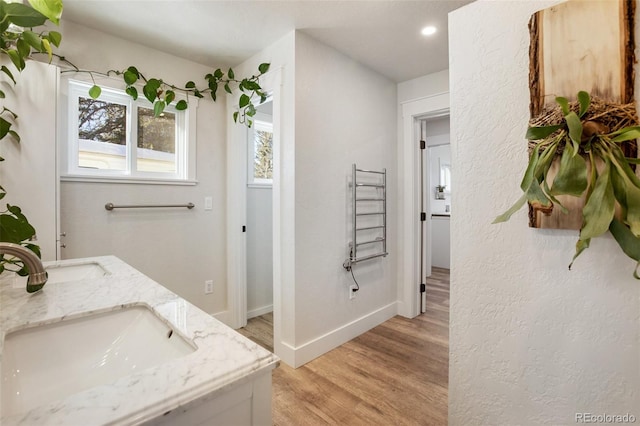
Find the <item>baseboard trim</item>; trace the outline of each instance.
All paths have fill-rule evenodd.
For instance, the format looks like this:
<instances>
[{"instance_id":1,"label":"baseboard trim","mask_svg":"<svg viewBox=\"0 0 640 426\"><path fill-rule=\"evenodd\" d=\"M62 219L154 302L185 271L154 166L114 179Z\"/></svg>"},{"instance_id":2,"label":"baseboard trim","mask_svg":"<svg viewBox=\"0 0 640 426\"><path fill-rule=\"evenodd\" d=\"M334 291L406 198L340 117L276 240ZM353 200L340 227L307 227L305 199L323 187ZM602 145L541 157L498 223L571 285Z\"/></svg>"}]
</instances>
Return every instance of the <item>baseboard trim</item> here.
<instances>
[{"instance_id":1,"label":"baseboard trim","mask_svg":"<svg viewBox=\"0 0 640 426\"><path fill-rule=\"evenodd\" d=\"M283 342L278 347L282 355L278 354L285 363L297 368L318 357L343 344L389 319L397 314L397 302L393 302L357 319L306 343L295 348Z\"/></svg>"},{"instance_id":2,"label":"baseboard trim","mask_svg":"<svg viewBox=\"0 0 640 426\"><path fill-rule=\"evenodd\" d=\"M247 319L249 319L266 314L272 312L273 312L273 306L272 304L270 305L264 306L247 312Z\"/></svg>"}]
</instances>

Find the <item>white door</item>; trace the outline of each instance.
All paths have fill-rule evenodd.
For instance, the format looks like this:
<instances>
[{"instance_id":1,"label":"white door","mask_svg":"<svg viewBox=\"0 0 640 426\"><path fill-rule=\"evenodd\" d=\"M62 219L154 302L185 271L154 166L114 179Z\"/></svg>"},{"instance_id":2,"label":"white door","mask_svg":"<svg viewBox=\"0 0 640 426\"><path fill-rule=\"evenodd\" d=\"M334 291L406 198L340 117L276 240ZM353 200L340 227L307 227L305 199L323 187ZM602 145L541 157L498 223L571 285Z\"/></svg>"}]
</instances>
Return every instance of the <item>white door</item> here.
<instances>
[{"instance_id":1,"label":"white door","mask_svg":"<svg viewBox=\"0 0 640 426\"><path fill-rule=\"evenodd\" d=\"M0 184L7 192L6 197L0 202L2 210L6 209L5 204L18 205L37 231L37 243L41 249L43 260L55 260L59 258L58 239L58 188L56 144L57 124L56 116L59 73L58 67L30 60L23 73L13 72L17 82L15 86L3 72L1 87L7 97L1 103L19 116L14 128L22 138L19 144L9 136L0 142L0 156L6 159L0 165ZM11 64L3 63L11 70L15 70Z\"/></svg>"}]
</instances>

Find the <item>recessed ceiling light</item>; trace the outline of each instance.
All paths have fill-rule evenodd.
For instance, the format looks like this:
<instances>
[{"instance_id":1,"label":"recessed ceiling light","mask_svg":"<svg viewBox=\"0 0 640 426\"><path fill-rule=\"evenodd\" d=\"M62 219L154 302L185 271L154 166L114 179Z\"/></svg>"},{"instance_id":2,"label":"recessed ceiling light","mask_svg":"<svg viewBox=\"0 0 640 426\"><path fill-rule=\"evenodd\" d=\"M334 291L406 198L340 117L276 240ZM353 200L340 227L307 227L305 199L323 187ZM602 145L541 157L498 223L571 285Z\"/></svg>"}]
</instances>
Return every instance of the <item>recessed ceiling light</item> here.
<instances>
[{"instance_id":1,"label":"recessed ceiling light","mask_svg":"<svg viewBox=\"0 0 640 426\"><path fill-rule=\"evenodd\" d=\"M425 36L429 36L434 34L437 32L437 28L434 26L426 26L421 30L421 34Z\"/></svg>"}]
</instances>

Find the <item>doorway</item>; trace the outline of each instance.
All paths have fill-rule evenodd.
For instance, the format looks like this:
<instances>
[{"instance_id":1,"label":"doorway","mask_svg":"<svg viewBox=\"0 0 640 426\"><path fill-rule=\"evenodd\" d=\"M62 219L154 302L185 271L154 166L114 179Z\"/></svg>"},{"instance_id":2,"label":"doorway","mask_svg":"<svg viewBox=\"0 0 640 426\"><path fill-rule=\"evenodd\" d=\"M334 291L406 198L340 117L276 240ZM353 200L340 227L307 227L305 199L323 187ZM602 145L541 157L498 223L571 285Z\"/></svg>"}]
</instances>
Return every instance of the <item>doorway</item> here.
<instances>
[{"instance_id":1,"label":"doorway","mask_svg":"<svg viewBox=\"0 0 640 426\"><path fill-rule=\"evenodd\" d=\"M451 179L452 170L451 165L450 132L450 126L449 115L421 119L419 124L422 155L420 179L423 210L426 214L421 217L422 232L421 245L421 282L427 284L434 271L438 274L449 274L450 266L450 223L452 184ZM425 313L433 286L426 285L421 287L420 312Z\"/></svg>"}]
</instances>

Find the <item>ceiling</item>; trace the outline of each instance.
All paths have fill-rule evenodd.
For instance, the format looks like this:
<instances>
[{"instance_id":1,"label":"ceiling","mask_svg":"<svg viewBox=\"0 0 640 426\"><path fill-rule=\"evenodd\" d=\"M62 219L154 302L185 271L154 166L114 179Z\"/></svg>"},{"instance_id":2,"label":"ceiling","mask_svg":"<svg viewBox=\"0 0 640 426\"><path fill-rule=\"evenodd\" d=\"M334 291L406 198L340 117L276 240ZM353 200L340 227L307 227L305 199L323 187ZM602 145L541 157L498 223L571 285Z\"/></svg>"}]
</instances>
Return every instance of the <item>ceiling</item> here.
<instances>
[{"instance_id":1,"label":"ceiling","mask_svg":"<svg viewBox=\"0 0 640 426\"><path fill-rule=\"evenodd\" d=\"M297 29L353 58L394 81L401 82L448 68L447 13L471 2L473 0L370 0L366 1L346 0L291 0L287 1L255 0L220 1L216 0L144 0L130 1L108 0L65 0L63 18L120 37L209 66L224 67L237 65L293 30ZM420 31L426 24L438 27L438 33L429 37L421 36Z\"/></svg>"}]
</instances>

